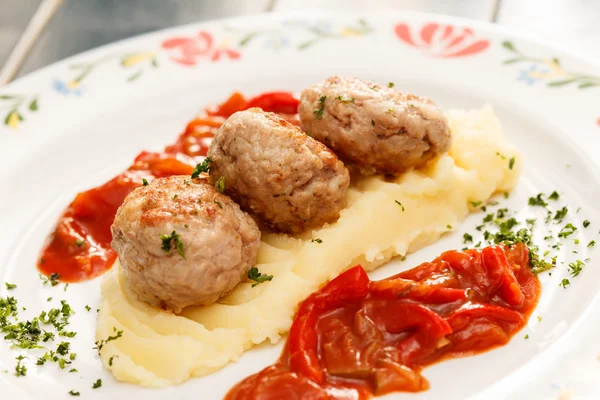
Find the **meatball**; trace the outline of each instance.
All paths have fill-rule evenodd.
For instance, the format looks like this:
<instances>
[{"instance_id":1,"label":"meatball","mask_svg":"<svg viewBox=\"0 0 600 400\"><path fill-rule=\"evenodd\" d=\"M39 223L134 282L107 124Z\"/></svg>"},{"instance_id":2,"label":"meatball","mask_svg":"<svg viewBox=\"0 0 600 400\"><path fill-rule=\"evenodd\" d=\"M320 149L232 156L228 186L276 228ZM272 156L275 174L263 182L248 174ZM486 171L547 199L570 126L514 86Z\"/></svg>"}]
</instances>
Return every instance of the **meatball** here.
<instances>
[{"instance_id":1,"label":"meatball","mask_svg":"<svg viewBox=\"0 0 600 400\"><path fill-rule=\"evenodd\" d=\"M441 110L429 99L393 89L391 84L383 86L354 78L334 76L328 79L322 84L307 89L302 92L299 108L299 115L302 129L316 139L324 143L343 159L358 165L363 173L381 173L397 175L408 169L419 167L436 156L449 150L451 143L451 138L447 120Z\"/></svg>"},{"instance_id":2,"label":"meatball","mask_svg":"<svg viewBox=\"0 0 600 400\"><path fill-rule=\"evenodd\" d=\"M295 126L273 113L265 112L258 108L251 108L244 111L237 112L228 118L216 134L210 147L208 155L212 161L210 165L210 177L213 182L224 184L224 191L236 201L243 209L256 215L275 230L291 233L299 233L308 228L315 228L338 219L340 211L346 204L346 194L349 184L349 172L335 154L324 145L308 136Z\"/></svg>"},{"instance_id":3,"label":"meatball","mask_svg":"<svg viewBox=\"0 0 600 400\"><path fill-rule=\"evenodd\" d=\"M222 194L205 179L192 179L188 176L172 176L156 179L147 186L139 187L129 194L118 210L111 229L113 237L112 246L117 253L130 288L143 300L155 306L179 312L186 306L211 304L229 292L247 276L247 272L254 264L257 256L261 234L254 220L228 197Z\"/></svg>"}]
</instances>

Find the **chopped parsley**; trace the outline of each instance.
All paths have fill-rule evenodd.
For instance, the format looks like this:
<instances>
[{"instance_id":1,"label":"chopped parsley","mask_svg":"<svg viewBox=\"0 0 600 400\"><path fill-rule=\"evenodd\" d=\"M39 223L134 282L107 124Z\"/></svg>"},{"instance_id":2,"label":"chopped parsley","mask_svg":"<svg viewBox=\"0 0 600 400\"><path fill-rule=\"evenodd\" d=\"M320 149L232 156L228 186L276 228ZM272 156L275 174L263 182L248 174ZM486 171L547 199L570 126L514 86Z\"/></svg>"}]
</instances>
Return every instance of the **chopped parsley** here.
<instances>
[{"instance_id":1,"label":"chopped parsley","mask_svg":"<svg viewBox=\"0 0 600 400\"><path fill-rule=\"evenodd\" d=\"M60 282L60 275L57 273L53 273L48 277L46 277L40 274L40 278L42 281L43 285L45 285L49 283L51 286L55 286L59 284Z\"/></svg>"},{"instance_id":2,"label":"chopped parsley","mask_svg":"<svg viewBox=\"0 0 600 400\"><path fill-rule=\"evenodd\" d=\"M149 183L148 182L146 178L142 178L142 185L144 186L148 186Z\"/></svg>"},{"instance_id":3,"label":"chopped parsley","mask_svg":"<svg viewBox=\"0 0 600 400\"><path fill-rule=\"evenodd\" d=\"M446 224L446 228L450 230L452 229L452 226L448 224L447 226Z\"/></svg>"},{"instance_id":4,"label":"chopped parsley","mask_svg":"<svg viewBox=\"0 0 600 400\"><path fill-rule=\"evenodd\" d=\"M592 240L588 243L587 247L590 248L595 246L596 242L593 240Z\"/></svg>"},{"instance_id":5,"label":"chopped parsley","mask_svg":"<svg viewBox=\"0 0 600 400\"><path fill-rule=\"evenodd\" d=\"M254 267L253 267L248 271L248 275L247 275L249 279L255 282L252 286L253 287L259 284L267 281L271 281L273 279L273 275L264 274L260 272L259 272L258 268Z\"/></svg>"},{"instance_id":6,"label":"chopped parsley","mask_svg":"<svg viewBox=\"0 0 600 400\"><path fill-rule=\"evenodd\" d=\"M395 203L399 205L404 213L405 209L401 202L397 200L395 200Z\"/></svg>"},{"instance_id":7,"label":"chopped parsley","mask_svg":"<svg viewBox=\"0 0 600 400\"><path fill-rule=\"evenodd\" d=\"M564 278L559 285L559 286L563 286L561 287L566 288L569 284L570 286L570 282L569 279L565 278Z\"/></svg>"},{"instance_id":8,"label":"chopped parsley","mask_svg":"<svg viewBox=\"0 0 600 400\"><path fill-rule=\"evenodd\" d=\"M375 126L375 122L372 118L371 120L371 125L374 126Z\"/></svg>"},{"instance_id":9,"label":"chopped parsley","mask_svg":"<svg viewBox=\"0 0 600 400\"><path fill-rule=\"evenodd\" d=\"M221 203L219 201L215 200L214 199L214 203L218 205L222 210L223 208L223 207Z\"/></svg>"},{"instance_id":10,"label":"chopped parsley","mask_svg":"<svg viewBox=\"0 0 600 400\"><path fill-rule=\"evenodd\" d=\"M116 355L114 355L110 357L108 363L109 366L112 366L113 364L114 358L119 356Z\"/></svg>"},{"instance_id":11,"label":"chopped parsley","mask_svg":"<svg viewBox=\"0 0 600 400\"><path fill-rule=\"evenodd\" d=\"M558 237L561 238L566 238L572 234L578 229L570 223L567 223L561 230L558 234Z\"/></svg>"},{"instance_id":12,"label":"chopped parsley","mask_svg":"<svg viewBox=\"0 0 600 400\"><path fill-rule=\"evenodd\" d=\"M181 257L185 259L184 247L183 243L180 239L180 235L174 230L170 235L165 234L161 234L160 237L162 244L161 248L166 252L170 252L173 243L177 251Z\"/></svg>"},{"instance_id":13,"label":"chopped parsley","mask_svg":"<svg viewBox=\"0 0 600 400\"><path fill-rule=\"evenodd\" d=\"M222 193L224 193L225 189L225 178L226 177L222 176L215 182L215 187Z\"/></svg>"},{"instance_id":14,"label":"chopped parsley","mask_svg":"<svg viewBox=\"0 0 600 400\"><path fill-rule=\"evenodd\" d=\"M583 227L586 228L590 225L590 221L588 220L584 220L583 223Z\"/></svg>"},{"instance_id":15,"label":"chopped parsley","mask_svg":"<svg viewBox=\"0 0 600 400\"><path fill-rule=\"evenodd\" d=\"M178 198L178 194L174 194L172 197L173 201L174 200Z\"/></svg>"},{"instance_id":16,"label":"chopped parsley","mask_svg":"<svg viewBox=\"0 0 600 400\"><path fill-rule=\"evenodd\" d=\"M17 377L22 376L26 376L27 370L27 368L23 365L22 364L22 360L26 358L25 356L19 355L17 358L16 356L17 364L15 367L15 374Z\"/></svg>"},{"instance_id":17,"label":"chopped parsley","mask_svg":"<svg viewBox=\"0 0 600 400\"><path fill-rule=\"evenodd\" d=\"M585 263L580 260L578 260L568 264L569 273L570 273L572 277L575 277L579 275L583 269L585 265Z\"/></svg>"},{"instance_id":18,"label":"chopped parsley","mask_svg":"<svg viewBox=\"0 0 600 400\"><path fill-rule=\"evenodd\" d=\"M508 166L509 164L509 169L512 170L514 166L515 162L515 158L514 156L510 158L509 162Z\"/></svg>"},{"instance_id":19,"label":"chopped parsley","mask_svg":"<svg viewBox=\"0 0 600 400\"><path fill-rule=\"evenodd\" d=\"M388 84L388 88L392 88L396 85L392 82L389 82Z\"/></svg>"},{"instance_id":20,"label":"chopped parsley","mask_svg":"<svg viewBox=\"0 0 600 400\"><path fill-rule=\"evenodd\" d=\"M320 107L317 109L313 110L313 112L319 120L321 119L324 111L324 103L327 97L327 96L324 95L320 97L318 102L319 102Z\"/></svg>"},{"instance_id":21,"label":"chopped parsley","mask_svg":"<svg viewBox=\"0 0 600 400\"><path fill-rule=\"evenodd\" d=\"M80 392L77 392L73 390L69 391L68 394L70 394L72 396L78 396L76 397L80 396Z\"/></svg>"},{"instance_id":22,"label":"chopped parsley","mask_svg":"<svg viewBox=\"0 0 600 400\"><path fill-rule=\"evenodd\" d=\"M102 381L101 379L97 379L97 381L93 384L92 388L95 389L100 388L102 385Z\"/></svg>"},{"instance_id":23,"label":"chopped parsley","mask_svg":"<svg viewBox=\"0 0 600 400\"><path fill-rule=\"evenodd\" d=\"M92 348L96 350L97 350L99 355L101 351L105 344L109 343L108 342L116 340L123 336L123 330L119 330L118 331L116 327L113 327L113 332L115 332L115 335L109 336L104 340L95 341L96 347Z\"/></svg>"},{"instance_id":24,"label":"chopped parsley","mask_svg":"<svg viewBox=\"0 0 600 400\"><path fill-rule=\"evenodd\" d=\"M469 203L471 206L475 208L478 207L482 205L482 201L470 201Z\"/></svg>"},{"instance_id":25,"label":"chopped parsley","mask_svg":"<svg viewBox=\"0 0 600 400\"><path fill-rule=\"evenodd\" d=\"M539 315L537 317L538 322L541 322L542 321L542 317L543 316Z\"/></svg>"},{"instance_id":26,"label":"chopped parsley","mask_svg":"<svg viewBox=\"0 0 600 400\"><path fill-rule=\"evenodd\" d=\"M466 232L463 236L463 243L467 244L465 243L469 242L473 242L473 238L472 235L471 235L467 233Z\"/></svg>"},{"instance_id":27,"label":"chopped parsley","mask_svg":"<svg viewBox=\"0 0 600 400\"><path fill-rule=\"evenodd\" d=\"M79 247L83 246L83 245L85 242L85 240L81 239L77 239L76 242L75 241L77 247Z\"/></svg>"},{"instance_id":28,"label":"chopped parsley","mask_svg":"<svg viewBox=\"0 0 600 400\"><path fill-rule=\"evenodd\" d=\"M314 238L316 239L312 239L311 242L315 242L319 244L323 243L323 240L319 238Z\"/></svg>"},{"instance_id":29,"label":"chopped parsley","mask_svg":"<svg viewBox=\"0 0 600 400\"><path fill-rule=\"evenodd\" d=\"M550 194L548 198L551 200L558 200L559 198L559 194L556 190L554 191Z\"/></svg>"},{"instance_id":30,"label":"chopped parsley","mask_svg":"<svg viewBox=\"0 0 600 400\"><path fill-rule=\"evenodd\" d=\"M88 313L91 309L92 308L88 305L85 306L86 311L88 311Z\"/></svg>"},{"instance_id":31,"label":"chopped parsley","mask_svg":"<svg viewBox=\"0 0 600 400\"><path fill-rule=\"evenodd\" d=\"M542 199L543 195L544 194L540 193L535 197L531 197L529 198L528 203L530 206L539 206L546 207L548 204Z\"/></svg>"},{"instance_id":32,"label":"chopped parsley","mask_svg":"<svg viewBox=\"0 0 600 400\"><path fill-rule=\"evenodd\" d=\"M8 290L12 290L18 287L17 286L16 284L11 284L7 282L5 282L6 289Z\"/></svg>"},{"instance_id":33,"label":"chopped parsley","mask_svg":"<svg viewBox=\"0 0 600 400\"><path fill-rule=\"evenodd\" d=\"M524 337L524 339L529 339L529 335L527 333Z\"/></svg>"},{"instance_id":34,"label":"chopped parsley","mask_svg":"<svg viewBox=\"0 0 600 400\"><path fill-rule=\"evenodd\" d=\"M556 211L555 215L554 216L554 220L562 221L567 214L568 212L568 210L566 206L561 209Z\"/></svg>"},{"instance_id":35,"label":"chopped parsley","mask_svg":"<svg viewBox=\"0 0 600 400\"><path fill-rule=\"evenodd\" d=\"M380 88L376 85L372 85L374 86L370 87L372 90L376 91Z\"/></svg>"},{"instance_id":36,"label":"chopped parsley","mask_svg":"<svg viewBox=\"0 0 600 400\"><path fill-rule=\"evenodd\" d=\"M354 98L350 97L341 96L337 96L335 99L339 100L339 101L347 103L348 102L354 102L355 100Z\"/></svg>"},{"instance_id":37,"label":"chopped parsley","mask_svg":"<svg viewBox=\"0 0 600 400\"><path fill-rule=\"evenodd\" d=\"M199 177L200 173L208 173L210 168L210 163L211 165L212 161L210 157L206 157L202 162L203 163L198 163L195 168L191 175L191 178L195 178Z\"/></svg>"},{"instance_id":38,"label":"chopped parsley","mask_svg":"<svg viewBox=\"0 0 600 400\"><path fill-rule=\"evenodd\" d=\"M505 160L507 159L506 156L498 152L495 154L502 159Z\"/></svg>"}]
</instances>

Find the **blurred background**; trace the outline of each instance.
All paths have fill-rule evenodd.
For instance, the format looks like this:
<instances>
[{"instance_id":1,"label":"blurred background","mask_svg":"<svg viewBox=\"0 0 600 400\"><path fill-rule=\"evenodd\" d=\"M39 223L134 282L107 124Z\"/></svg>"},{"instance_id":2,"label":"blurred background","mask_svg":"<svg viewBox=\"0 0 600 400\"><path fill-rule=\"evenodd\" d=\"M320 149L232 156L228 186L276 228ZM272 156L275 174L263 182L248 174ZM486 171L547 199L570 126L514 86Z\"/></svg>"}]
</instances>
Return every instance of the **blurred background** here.
<instances>
[{"instance_id":1,"label":"blurred background","mask_svg":"<svg viewBox=\"0 0 600 400\"><path fill-rule=\"evenodd\" d=\"M554 41L590 59L600 60L600 0L0 0L0 84L4 83L71 55L114 41L150 31L198 21L268 12L318 8L338 9L389 9L431 12L492 22L515 29L536 37Z\"/></svg>"}]
</instances>

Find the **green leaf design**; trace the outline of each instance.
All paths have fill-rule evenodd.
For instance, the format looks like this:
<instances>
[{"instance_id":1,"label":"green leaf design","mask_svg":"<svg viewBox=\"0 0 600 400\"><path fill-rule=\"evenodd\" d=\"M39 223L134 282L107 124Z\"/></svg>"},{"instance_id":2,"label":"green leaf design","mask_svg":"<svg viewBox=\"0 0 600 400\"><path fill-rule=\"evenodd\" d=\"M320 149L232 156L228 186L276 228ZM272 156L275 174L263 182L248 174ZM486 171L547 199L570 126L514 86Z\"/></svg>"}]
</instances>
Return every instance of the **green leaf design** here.
<instances>
[{"instance_id":1,"label":"green leaf design","mask_svg":"<svg viewBox=\"0 0 600 400\"><path fill-rule=\"evenodd\" d=\"M518 52L514 45L511 41L504 41L502 44L503 47L508 50L512 52Z\"/></svg>"},{"instance_id":2,"label":"green leaf design","mask_svg":"<svg viewBox=\"0 0 600 400\"><path fill-rule=\"evenodd\" d=\"M34 112L38 110L38 102L37 98L34 98L30 103L28 107L29 109L30 110Z\"/></svg>"},{"instance_id":3,"label":"green leaf design","mask_svg":"<svg viewBox=\"0 0 600 400\"><path fill-rule=\"evenodd\" d=\"M138 71L129 77L128 77L127 81L130 82L137 80L142 74L142 70L140 70Z\"/></svg>"},{"instance_id":4,"label":"green leaf design","mask_svg":"<svg viewBox=\"0 0 600 400\"><path fill-rule=\"evenodd\" d=\"M508 59L503 62L505 64L511 64L523 61L523 59L521 58L514 58L512 59Z\"/></svg>"},{"instance_id":5,"label":"green leaf design","mask_svg":"<svg viewBox=\"0 0 600 400\"><path fill-rule=\"evenodd\" d=\"M577 79L575 78L571 78L569 79L562 80L550 82L548 84L549 87L561 87L572 83L577 81Z\"/></svg>"},{"instance_id":6,"label":"green leaf design","mask_svg":"<svg viewBox=\"0 0 600 400\"><path fill-rule=\"evenodd\" d=\"M319 39L313 39L302 43L298 45L298 50L304 50L309 47L317 43Z\"/></svg>"},{"instance_id":7,"label":"green leaf design","mask_svg":"<svg viewBox=\"0 0 600 400\"><path fill-rule=\"evenodd\" d=\"M584 89L597 86L600 86L600 83L592 82L582 82L584 83L580 83L578 86L579 89Z\"/></svg>"},{"instance_id":8,"label":"green leaf design","mask_svg":"<svg viewBox=\"0 0 600 400\"><path fill-rule=\"evenodd\" d=\"M258 31L254 31L247 34L240 40L239 45L242 47L246 46L253 38L257 36L259 32Z\"/></svg>"}]
</instances>

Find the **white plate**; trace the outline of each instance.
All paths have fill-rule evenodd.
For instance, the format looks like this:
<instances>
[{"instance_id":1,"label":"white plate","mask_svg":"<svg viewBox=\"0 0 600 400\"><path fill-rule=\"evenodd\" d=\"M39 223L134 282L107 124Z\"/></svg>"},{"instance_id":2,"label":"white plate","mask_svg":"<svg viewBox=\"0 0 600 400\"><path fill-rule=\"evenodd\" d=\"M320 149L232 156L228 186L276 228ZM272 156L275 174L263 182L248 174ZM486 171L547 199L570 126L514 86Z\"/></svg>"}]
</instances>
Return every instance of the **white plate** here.
<instances>
[{"instance_id":1,"label":"white plate","mask_svg":"<svg viewBox=\"0 0 600 400\"><path fill-rule=\"evenodd\" d=\"M28 310L23 315L32 316L49 305L45 298L66 299L77 311L72 323L78 334L72 345L78 356L74 365L80 372L70 374L52 364L38 368L29 361L27 377L14 377L15 355L4 341L0 345L0 392L3 398L69 398L68 390L80 391L85 398L220 398L236 381L276 360L282 346L263 345L246 353L239 361L212 375L164 390L146 389L116 382L102 367L94 349L95 312L85 312L86 303L95 309L99 303L99 280L69 286L42 287L35 266L36 257L55 220L76 192L100 184L125 168L141 149L157 150L173 140L199 108L223 100L235 89L251 95L273 89L299 90L332 74L349 74L385 83L391 80L402 89L429 96L445 108L470 108L492 103L509 138L524 154L525 170L515 194L503 204L527 213L527 198L540 192L561 191L560 206L567 204L582 246L565 245L562 255L567 262L574 258L570 251L580 248L579 258L594 257L584 244L598 238L600 189L598 176L600 141L600 69L564 51L523 38L489 24L432 15L391 12L354 15L341 12L309 13L295 12L194 24L153 33L96 49L52 65L0 89L0 171L0 280L19 285L11 292ZM544 294L528 326L506 346L474 357L442 362L424 370L432 389L415 395L393 394L389 398L443 399L554 398L569 392L575 398L600 398L599 378L600 330L600 265L593 259L565 290L557 284L568 275L566 263L541 277ZM460 231L409 257L407 266L435 257L443 250L462 247L462 233L471 230L483 215L471 216ZM402 268L393 262L372 274L378 279ZM101 377L104 387L92 391L92 382ZM585 218L593 222L588 229L580 228Z\"/></svg>"}]
</instances>

